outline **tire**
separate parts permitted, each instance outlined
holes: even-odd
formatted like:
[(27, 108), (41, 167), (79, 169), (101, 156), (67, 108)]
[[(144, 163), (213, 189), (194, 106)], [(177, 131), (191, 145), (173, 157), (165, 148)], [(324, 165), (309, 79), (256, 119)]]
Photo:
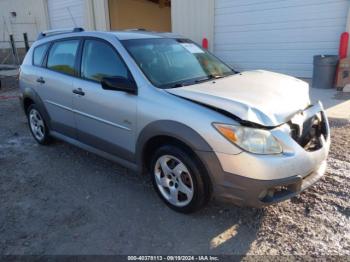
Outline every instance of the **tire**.
[(28, 125), (32, 135), (37, 142), (42, 145), (46, 145), (53, 141), (49, 134), (49, 130), (47, 126), (46, 122), (37, 106), (33, 104), (28, 107), (27, 112)]
[(192, 153), (185, 152), (188, 151), (172, 145), (167, 145), (159, 148), (155, 151), (151, 159), (149, 171), (151, 175), (154, 187), (160, 198), (172, 209), (178, 212), (185, 213), (191, 213), (196, 211), (203, 207), (208, 201), (210, 197), (210, 193), (208, 181), (205, 176), (206, 172), (204, 172), (201, 164)]

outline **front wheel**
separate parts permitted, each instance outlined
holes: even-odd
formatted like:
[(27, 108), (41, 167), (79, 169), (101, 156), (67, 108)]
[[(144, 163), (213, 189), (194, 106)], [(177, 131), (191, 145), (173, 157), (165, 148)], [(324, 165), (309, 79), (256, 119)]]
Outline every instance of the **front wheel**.
[(156, 151), (153, 155), (150, 168), (154, 187), (160, 197), (168, 206), (176, 211), (184, 213), (190, 213), (195, 211), (204, 206), (209, 198), (209, 192), (207, 182), (203, 175), (205, 175), (200, 165), (199, 161), (196, 161), (193, 155), (180, 148), (173, 146), (163, 146)]

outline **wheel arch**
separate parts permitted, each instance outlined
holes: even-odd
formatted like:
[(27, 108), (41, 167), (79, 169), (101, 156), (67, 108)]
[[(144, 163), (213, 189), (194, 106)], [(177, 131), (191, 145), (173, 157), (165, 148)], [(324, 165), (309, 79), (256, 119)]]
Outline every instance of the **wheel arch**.
[[(195, 156), (202, 166), (204, 170), (206, 166), (196, 151), (203, 151), (212, 152), (213, 150), (209, 144), (193, 129), (181, 123), (169, 120), (160, 120), (151, 123), (144, 128), (137, 139), (136, 148), (136, 159), (140, 173), (144, 174), (148, 171), (146, 163), (149, 161), (152, 152), (157, 148), (162, 145), (168, 144), (178, 146), (181, 148), (186, 150)], [(208, 174), (209, 170), (205, 170)]]
[(199, 152), (209, 152), (213, 153), (213, 151), (209, 144), (193, 129), (181, 123), (167, 120), (160, 120), (152, 123), (145, 127), (141, 133), (137, 141), (137, 148), (136, 155), (139, 172), (144, 175), (149, 173), (147, 162), (150, 163), (153, 152), (162, 145), (171, 145), (176, 146), (184, 150), (190, 154), (196, 162), (198, 162), (202, 171), (203, 178), (206, 182), (209, 199), (211, 197), (214, 187), (212, 174), (205, 160)]
[(27, 96), (23, 98), (23, 108), (25, 112), (27, 112), (29, 107), (31, 107), (29, 106), (36, 103), (34, 101), (31, 97)]
[(27, 110), (31, 104), (35, 104), (38, 107), (48, 126), (50, 128), (51, 119), (47, 110), (42, 100), (35, 90), (31, 88), (25, 88), (22, 93), (22, 106), (26, 114), (27, 112)]

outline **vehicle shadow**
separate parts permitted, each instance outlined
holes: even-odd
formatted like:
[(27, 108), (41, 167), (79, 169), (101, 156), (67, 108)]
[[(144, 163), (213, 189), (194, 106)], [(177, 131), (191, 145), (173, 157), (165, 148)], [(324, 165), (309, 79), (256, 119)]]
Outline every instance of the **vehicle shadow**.
[(246, 255), (257, 236), (264, 214), (264, 210), (237, 207), (212, 201), (208, 206), (194, 214), (186, 215), (175, 212), (167, 207), (159, 198), (154, 191), (149, 177), (135, 174), (112, 162), (62, 142), (56, 142), (48, 147), (39, 146), (29, 140), (29, 134), (22, 138), (23, 142), (21, 148), (12, 150), (13, 161), (9, 158), (7, 167), (5, 162), (4, 169), (13, 167), (12, 162), (19, 161), (25, 164), (25, 168), (17, 166), (8, 174), (3, 174), (13, 187), (3, 194), (4, 209), (10, 218), (5, 221), (3, 235), (7, 245), (2, 248), (5, 254), (54, 254), (65, 255), (69, 254), (100, 255), (130, 254), (149, 255), (197, 255), (208, 254)]
[[(181, 214), (171, 210), (160, 200), (151, 186), (151, 179), (144, 175), (142, 179), (146, 191), (142, 197), (145, 201), (149, 197), (155, 207), (151, 211), (150, 217), (159, 221), (159, 223), (149, 224), (147, 229), (158, 236), (153, 235), (154, 246), (164, 243), (161, 254), (176, 254), (181, 255), (186, 254), (199, 255), (197, 254), (230, 255), (237, 255), (238, 258), (245, 256), (249, 251), (253, 242), (257, 239), (260, 227), (264, 218), (266, 210), (255, 208), (239, 207), (229, 203), (220, 202), (216, 200), (210, 201), (206, 207), (192, 214)], [(143, 225), (149, 220), (144, 217), (149, 213), (149, 209), (146, 205), (141, 212), (145, 214), (139, 222)], [(143, 250), (143, 254), (149, 252), (154, 253), (153, 249), (146, 246), (138, 247), (138, 251)], [(127, 171), (129, 177), (137, 179), (140, 175)], [(156, 255), (160, 252), (156, 250)]]
[[(120, 254), (155, 254), (194, 255), (203, 254), (244, 256), (248, 253), (252, 244), (256, 239), (265, 213), (264, 209), (243, 208), (213, 200), (203, 209), (193, 214), (180, 214), (170, 209), (162, 202), (154, 191), (149, 177), (138, 175), (126, 170), (124, 174), (118, 174), (112, 178), (117, 185), (124, 179), (128, 179), (123, 193), (119, 191), (118, 186), (114, 189), (125, 197), (117, 198), (105, 217), (114, 217), (113, 226), (116, 234), (109, 237), (120, 244), (120, 239), (115, 237), (121, 234), (126, 241), (120, 248), (119, 244), (111, 245), (109, 251)], [(126, 206), (124, 201), (129, 202)]]
[[(203, 254), (212, 255), (237, 255), (237, 257), (245, 256), (249, 251), (253, 242), (257, 239), (258, 233), (265, 214), (265, 209), (259, 209), (238, 207), (231, 204), (223, 203), (213, 200), (203, 209), (195, 213), (187, 215), (178, 213), (168, 208), (158, 197), (150, 185), (151, 181), (146, 177), (142, 177), (143, 190), (137, 189), (132, 186), (127, 189), (133, 197), (128, 199), (128, 201), (137, 201), (129, 205), (128, 209), (132, 214), (127, 215), (124, 211), (123, 217), (115, 217), (115, 219), (120, 221), (128, 218), (130, 223), (124, 226), (130, 229), (122, 235), (128, 237), (130, 245), (119, 250), (118, 253), (126, 254), (130, 253), (145, 254), (159, 254), (164, 255), (168, 254), (181, 255), (199, 255)], [(135, 179), (139, 179), (137, 174), (127, 174)], [(119, 212), (115, 209), (112, 213)], [(135, 205), (133, 211), (131, 205)], [(137, 239), (135, 243), (135, 235), (137, 235)]]

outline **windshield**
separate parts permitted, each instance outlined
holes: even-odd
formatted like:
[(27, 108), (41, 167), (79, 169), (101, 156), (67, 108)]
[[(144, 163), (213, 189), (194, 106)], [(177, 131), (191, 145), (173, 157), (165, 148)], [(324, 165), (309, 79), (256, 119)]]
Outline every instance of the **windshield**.
[(173, 88), (197, 83), (230, 75), (234, 73), (234, 71), (218, 59), (189, 40), (183, 39), (176, 39), (158, 38), (156, 39), (143, 39), (125, 40), (121, 42), (134, 59), (149, 80), (156, 86), (160, 88)]

